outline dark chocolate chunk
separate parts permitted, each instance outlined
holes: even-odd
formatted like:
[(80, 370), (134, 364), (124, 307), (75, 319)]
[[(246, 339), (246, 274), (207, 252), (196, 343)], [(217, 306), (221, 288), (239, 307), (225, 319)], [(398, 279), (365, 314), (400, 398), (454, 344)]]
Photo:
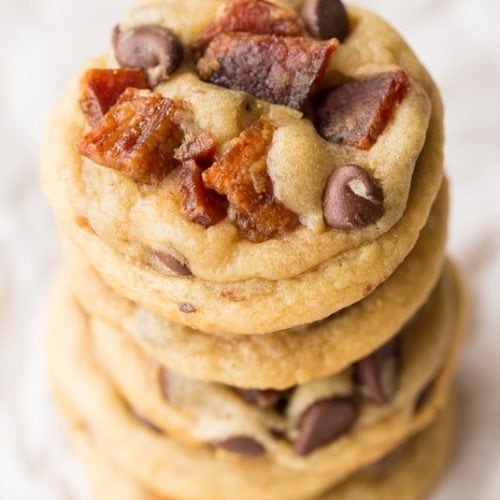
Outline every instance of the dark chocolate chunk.
[(355, 365), (355, 380), (359, 385), (364, 396), (377, 403), (383, 404), (388, 402), (393, 394), (397, 385), (396, 381), (397, 377), (397, 369), (399, 354), (399, 346), (398, 339), (393, 339), (370, 355), (359, 361)]
[(261, 444), (251, 437), (245, 436), (234, 436), (222, 441), (217, 441), (212, 443), (215, 447), (224, 449), (231, 452), (250, 457), (256, 457), (262, 455), (266, 452), (265, 448)]
[(403, 70), (398, 70), (343, 84), (332, 88), (320, 95), (314, 102), (315, 124), (320, 135), (331, 142), (344, 144), (367, 150), (374, 144), (389, 122), (397, 106), (403, 99), (409, 87), (409, 75)]
[(164, 252), (156, 252), (155, 254), (162, 263), (171, 270), (179, 275), (184, 276), (192, 276), (191, 272), (187, 266), (183, 264), (168, 253)]
[(300, 109), (316, 89), (326, 70), (332, 56), (338, 45), (338, 40), (320, 41), (310, 40), (299, 37), (280, 37), (272, 35), (254, 35), (243, 33), (226, 33), (217, 36), (209, 45), (203, 57), (198, 62), (197, 68), (201, 79), (230, 89), (245, 91), (259, 99)]
[(347, 36), (349, 32), (349, 22), (346, 8), (341, 0), (306, 0), (302, 10), (302, 17), (310, 34), (315, 37), (324, 40), (333, 38), (337, 38), (339, 41), (343, 41)]
[(195, 306), (189, 303), (179, 303), (178, 305), (178, 309), (182, 312), (188, 314), (190, 314), (196, 312), (196, 310)]
[(331, 228), (344, 230), (359, 229), (375, 223), (384, 215), (385, 209), (382, 190), (377, 186), (365, 170), (355, 165), (345, 165), (335, 170), (328, 181), (323, 200), (323, 210), (325, 222)]
[(350, 430), (357, 418), (357, 408), (351, 400), (340, 398), (333, 398), (331, 399), (319, 401), (310, 406), (301, 416), (299, 422), (300, 435), (296, 440), (294, 444), (294, 450), (297, 455), (303, 456), (307, 455), (317, 448), (324, 445), (332, 442)]
[(159, 26), (151, 25), (144, 25), (122, 32), (118, 26), (113, 30), (112, 42), (116, 58), (120, 65), (125, 67), (140, 68), (146, 71), (150, 84), (153, 88), (164, 78), (175, 72), (182, 62), (183, 50), (180, 41), (170, 30)]

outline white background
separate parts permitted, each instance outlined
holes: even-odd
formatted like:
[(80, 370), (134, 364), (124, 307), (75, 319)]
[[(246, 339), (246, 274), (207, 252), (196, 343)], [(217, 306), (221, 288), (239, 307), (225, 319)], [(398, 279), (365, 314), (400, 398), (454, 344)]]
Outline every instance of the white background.
[[(84, 482), (66, 450), (58, 419), (50, 401), (44, 378), (42, 324), (44, 296), (50, 277), (57, 265), (58, 253), (53, 220), (38, 186), (37, 160), (41, 131), (50, 109), (72, 74), (86, 58), (100, 53), (108, 42), (111, 29), (131, 0), (0, 0), (0, 406), (0, 499), (5, 500), (86, 499)], [(500, 0), (381, 0), (377, 1), (359, 0), (360, 4), (377, 11), (391, 21), (406, 37), (441, 85), (447, 108), (447, 164), (454, 192), (450, 251), (466, 270), (474, 305), (470, 339), (461, 367), (458, 386), (461, 395), (460, 442), (452, 468), (435, 496), (439, 500), (500, 499), (500, 211)]]

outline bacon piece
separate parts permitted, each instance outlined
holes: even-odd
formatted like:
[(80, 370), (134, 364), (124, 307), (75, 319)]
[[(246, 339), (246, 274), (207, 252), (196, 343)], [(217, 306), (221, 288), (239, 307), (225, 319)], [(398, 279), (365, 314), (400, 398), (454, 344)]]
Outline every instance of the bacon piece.
[(410, 84), (408, 74), (403, 70), (397, 70), (333, 87), (320, 96), (314, 103), (315, 117), (315, 124), (318, 131), (325, 139), (331, 142), (345, 144), (366, 150), (372, 147), (386, 127), (399, 103), (404, 99)]
[(256, 34), (272, 34), (280, 36), (299, 36), (303, 33), (304, 27), (302, 21), (299, 16), (285, 9), (279, 7), (265, 0), (232, 0), (228, 5), (221, 16), (204, 31), (191, 47), (194, 53), (200, 57), (213, 38), (222, 33), (227, 32), (244, 32)]
[(266, 118), (262, 118), (242, 133), (234, 142), (230, 150), (218, 161), (203, 173), (203, 181), (207, 187), (227, 196), (229, 203), (229, 214), (243, 234), (248, 239), (255, 242), (263, 241), (282, 234), (295, 228), (298, 224), (298, 217), (275, 198), (272, 181), (268, 173), (266, 158), (274, 133), (274, 127)]
[(208, 162), (214, 159), (216, 151), (216, 146), (212, 134), (208, 131), (205, 130), (190, 140), (184, 141), (182, 145), (175, 151), (175, 158), (180, 162), (193, 159), (202, 162)]
[(91, 69), (86, 72), (81, 82), (82, 92), (80, 100), (80, 105), (83, 112), (92, 126), (96, 125), (117, 101), (121, 95), (127, 88), (132, 87), (142, 89), (147, 88), (148, 85), (145, 73), (141, 69), (123, 68), (121, 69)]
[(78, 146), (81, 154), (86, 156), (98, 164), (121, 171), (138, 182), (147, 183), (156, 183), (178, 164), (174, 159), (174, 151), (182, 142), (182, 133), (174, 118), (177, 106), (174, 101), (156, 93), (129, 88), (103, 118), (81, 141)]
[(251, 35), (243, 33), (228, 33), (219, 35), (212, 41), (204, 55), (198, 62), (197, 68), (201, 79), (230, 89), (246, 91), (258, 98), (277, 104), (281, 104), (300, 109), (308, 97), (313, 93), (324, 74), (331, 58), (338, 45), (338, 40), (322, 41), (308, 40), (304, 38), (280, 37), (272, 35)]
[(202, 176), (203, 168), (194, 160), (188, 160), (183, 163), (180, 174), (181, 213), (189, 220), (207, 228), (223, 220), (227, 214), (227, 203), (225, 198), (206, 188), (202, 180)]

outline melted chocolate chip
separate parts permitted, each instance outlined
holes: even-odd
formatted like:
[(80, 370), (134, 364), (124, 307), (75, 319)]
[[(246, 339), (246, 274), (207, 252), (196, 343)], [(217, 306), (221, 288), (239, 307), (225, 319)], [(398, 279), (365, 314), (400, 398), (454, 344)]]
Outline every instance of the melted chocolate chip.
[(347, 230), (358, 229), (373, 224), (385, 214), (385, 208), (383, 200), (383, 194), (381, 190), (361, 167), (354, 165), (346, 165), (339, 168), (332, 173), (326, 188), (323, 200), (323, 209), (325, 221), (328, 226), (335, 229)]
[(310, 34), (315, 37), (323, 40), (335, 38), (341, 41), (345, 39), (349, 32), (349, 22), (347, 12), (342, 1), (338, 0), (306, 0), (302, 12), (302, 17)]
[(355, 365), (355, 380), (359, 385), (364, 396), (377, 403), (383, 404), (388, 402), (393, 394), (396, 387), (397, 369), (397, 363), (399, 352), (399, 346), (397, 338), (392, 340), (370, 355), (359, 361)]
[(141, 68), (146, 71), (150, 84), (153, 88), (164, 78), (174, 73), (181, 63), (183, 53), (181, 44), (177, 37), (168, 29), (153, 25), (144, 25), (122, 32), (118, 26), (113, 30), (112, 42), (116, 58), (120, 65), (124, 67)]
[(212, 443), (215, 447), (224, 449), (230, 452), (250, 457), (258, 457), (266, 452), (265, 448), (253, 438), (246, 436), (234, 436), (222, 441), (217, 441)]
[(179, 303), (178, 305), (178, 309), (182, 312), (188, 314), (190, 314), (196, 312), (196, 310), (195, 306), (189, 303)]
[(193, 276), (190, 270), (187, 266), (183, 264), (168, 253), (164, 252), (156, 252), (155, 254), (161, 262), (171, 270), (179, 275), (184, 276)]
[(296, 440), (294, 444), (294, 450), (297, 455), (303, 456), (307, 455), (317, 448), (321, 446), (332, 442), (350, 430), (357, 417), (357, 411), (356, 407), (352, 401), (348, 399), (336, 398), (319, 401), (310, 406), (301, 416), (299, 422), (300, 435)]

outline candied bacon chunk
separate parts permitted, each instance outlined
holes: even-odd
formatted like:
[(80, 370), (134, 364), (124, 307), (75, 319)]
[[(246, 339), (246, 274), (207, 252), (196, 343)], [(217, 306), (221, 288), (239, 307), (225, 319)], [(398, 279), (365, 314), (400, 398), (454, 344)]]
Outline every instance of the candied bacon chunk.
[(208, 162), (214, 159), (216, 151), (216, 146), (212, 134), (208, 131), (204, 130), (200, 134), (189, 140), (184, 141), (180, 147), (175, 152), (175, 158), (180, 161), (192, 160), (193, 159), (202, 162)]
[(103, 118), (80, 142), (78, 147), (81, 154), (89, 158), (96, 163), (120, 171), (140, 183), (156, 183), (177, 165), (174, 156), (174, 151), (182, 142), (182, 133), (175, 120), (176, 104), (173, 100), (166, 98), (161, 94), (129, 88)]
[(125, 90), (130, 87), (141, 89), (146, 89), (148, 85), (145, 73), (141, 69), (125, 68), (119, 69), (91, 69), (86, 72), (82, 80), (81, 85), (82, 91), (80, 101), (80, 106), (83, 112), (92, 126), (96, 125), (116, 102)]
[(192, 51), (200, 57), (213, 38), (222, 33), (227, 32), (244, 32), (256, 34), (272, 34), (280, 36), (299, 36), (303, 33), (304, 27), (301, 19), (296, 14), (264, 0), (234, 0), (229, 3), (220, 17), (206, 29), (192, 45)]
[(300, 109), (308, 97), (313, 93), (327, 69), (331, 57), (338, 46), (338, 41), (334, 39), (327, 41), (316, 41), (298, 37), (279, 37), (272, 35), (253, 35), (242, 33), (225, 33), (217, 36), (210, 44), (203, 57), (198, 62), (197, 69), (202, 80), (235, 90), (245, 91), (263, 100)]
[(408, 74), (403, 70), (396, 70), (367, 78), (339, 85), (328, 90), (317, 98), (314, 104), (315, 118), (315, 125), (319, 133), (328, 141), (352, 146), (366, 150), (372, 147), (386, 127), (394, 113), (397, 106), (404, 98), (408, 90), (410, 83)]
[(180, 175), (181, 213), (189, 220), (207, 228), (223, 220), (227, 214), (227, 203), (225, 199), (214, 191), (207, 189), (202, 180), (202, 175), (203, 169), (194, 159), (183, 162)]
[(219, 160), (203, 173), (203, 181), (207, 187), (227, 196), (229, 203), (229, 214), (243, 234), (248, 239), (255, 242), (264, 241), (294, 229), (298, 224), (298, 216), (275, 198), (272, 180), (268, 174), (266, 158), (271, 144), (275, 128), (266, 118), (262, 118), (235, 139), (229, 151)]

